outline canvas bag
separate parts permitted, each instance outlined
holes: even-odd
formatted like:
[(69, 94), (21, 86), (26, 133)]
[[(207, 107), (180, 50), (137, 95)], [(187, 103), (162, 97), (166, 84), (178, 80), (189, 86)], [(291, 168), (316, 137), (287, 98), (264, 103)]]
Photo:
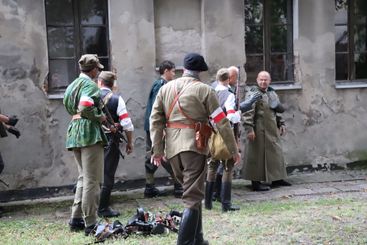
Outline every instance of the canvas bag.
[(229, 151), (222, 137), (219, 133), (220, 132), (213, 133), (209, 140), (209, 147), (212, 161), (213, 160), (227, 160), (232, 158), (232, 154)]

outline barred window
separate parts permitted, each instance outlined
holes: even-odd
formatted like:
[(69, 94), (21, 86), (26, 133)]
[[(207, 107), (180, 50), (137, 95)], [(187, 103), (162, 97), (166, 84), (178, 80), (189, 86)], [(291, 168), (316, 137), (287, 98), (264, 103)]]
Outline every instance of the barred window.
[(88, 53), (98, 55), (102, 64), (108, 69), (109, 67), (109, 50), (107, 0), (45, 0), (46, 19), (47, 29), (48, 54), (49, 70), (47, 93), (56, 94), (64, 91), (69, 84), (76, 78), (79, 72), (78, 61), (81, 55)]

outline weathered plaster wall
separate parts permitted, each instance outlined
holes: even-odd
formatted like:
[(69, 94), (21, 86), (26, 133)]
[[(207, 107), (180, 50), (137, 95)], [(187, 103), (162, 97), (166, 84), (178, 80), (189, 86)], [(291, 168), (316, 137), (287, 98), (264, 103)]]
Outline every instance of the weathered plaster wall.
[(281, 99), (286, 105), (288, 109), (285, 115), (289, 130), (284, 142), (284, 148), (288, 164), (293, 165), (308, 164), (312, 163), (314, 165), (335, 163), (340, 165), (354, 161), (367, 159), (367, 135), (365, 131), (367, 127), (367, 102), (366, 89), (350, 89), (336, 90), (335, 85), (335, 50), (334, 27), (334, 0), (328, 0), (322, 1), (314, 0), (299, 1), (299, 37), (294, 44), (295, 53), (299, 53), (297, 69), (300, 73), (298, 78), (302, 84), (302, 90), (281, 92)]
[[(152, 83), (157, 76), (155, 66), (161, 59), (171, 58), (181, 66), (184, 53), (194, 51), (203, 53), (211, 70), (203, 78), (209, 82), (219, 67), (245, 63), (243, 35), (243, 1), (229, 0), (224, 1), (214, 0), (191, 1), (145, 0), (109, 0), (112, 64), (118, 74), (118, 85), (128, 107), (135, 126), (135, 152), (120, 162), (116, 177), (119, 180), (144, 178), (145, 136), (143, 121), (147, 97)], [(47, 56), (47, 44), (43, 0), (25, 1), (2, 0), (0, 4), (0, 99), (2, 112), (9, 114), (17, 114), (20, 118), (18, 126), (22, 133), (21, 139), (15, 139), (11, 134), (8, 138), (0, 139), (0, 147), (6, 166), (1, 178), (10, 184), (10, 189), (21, 189), (72, 184), (77, 175), (72, 154), (66, 151), (64, 147), (66, 129), (70, 118), (65, 111), (61, 100), (49, 100), (42, 89), (48, 71)], [(284, 114), (289, 131), (283, 142), (288, 165), (335, 163), (341, 164), (366, 158), (367, 139), (365, 131), (367, 124), (367, 102), (366, 89), (353, 89), (335, 90), (333, 0), (309, 0), (299, 2), (299, 36), (295, 41), (297, 79), (302, 85), (302, 90), (282, 91), (278, 92), (288, 111)], [(173, 43), (172, 37), (186, 40), (181, 43)], [(161, 176), (167, 174), (161, 168), (156, 175)], [(0, 186), (0, 191), (5, 190), (4, 186)], [(241, 77), (245, 80), (243, 71)]]
[(178, 0), (154, 0), (154, 9), (156, 48), (156, 62), (157, 66), (164, 60), (168, 59), (174, 62), (178, 66), (182, 66), (182, 59), (188, 51), (201, 53), (201, 1), (195, 0), (188, 0), (184, 1)]
[[(0, 2), (0, 82), (0, 100), (2, 112), (10, 115), (15, 113), (20, 119), (17, 126), (21, 131), (21, 136), (18, 140), (12, 135), (0, 140), (0, 147), (5, 164), (5, 168), (1, 178), (10, 184), (10, 189), (32, 188), (42, 186), (57, 186), (71, 183), (72, 167), (68, 164), (70, 155), (64, 151), (64, 138), (67, 117), (60, 103), (48, 100), (42, 89), (47, 72), (47, 47), (45, 21), (43, 6), (44, 1), (40, 0), (30, 1), (17, 1), (5, 0)], [(0, 184), (0, 191), (4, 188)]]
[(153, 1), (149, 0), (136, 1), (132, 0), (110, 0), (110, 34), (112, 50), (112, 66), (117, 69), (119, 90), (126, 103), (135, 127), (135, 149), (133, 154), (126, 156), (126, 160), (120, 160), (120, 164), (116, 174), (116, 179), (129, 179), (144, 178), (145, 174), (144, 164), (145, 158), (145, 145), (144, 116), (147, 99), (151, 85), (156, 77), (155, 68), (155, 45), (154, 22), (154, 15)]

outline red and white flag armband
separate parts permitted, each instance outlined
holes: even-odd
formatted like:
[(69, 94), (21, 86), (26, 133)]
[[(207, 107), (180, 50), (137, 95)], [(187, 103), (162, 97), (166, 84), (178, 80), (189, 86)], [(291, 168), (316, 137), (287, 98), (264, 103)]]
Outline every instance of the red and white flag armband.
[(218, 107), (210, 116), (210, 118), (214, 121), (212, 122), (217, 123), (219, 122), (223, 119), (227, 117), (226, 116), (221, 107)]

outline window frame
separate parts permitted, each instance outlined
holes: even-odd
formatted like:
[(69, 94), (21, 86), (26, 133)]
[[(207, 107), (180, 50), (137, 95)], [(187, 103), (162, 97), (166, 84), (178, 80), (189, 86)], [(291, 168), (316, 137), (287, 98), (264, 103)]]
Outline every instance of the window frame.
[[(246, 59), (252, 56), (258, 56), (262, 55), (263, 59), (263, 68), (261, 69), (271, 72), (271, 55), (281, 54), (286, 55), (286, 61), (285, 66), (287, 69), (287, 74), (288, 80), (275, 81), (271, 82), (273, 87), (278, 87), (283, 90), (294, 89), (300, 89), (301, 87), (299, 84), (295, 85), (295, 61), (294, 40), (297, 38), (298, 32), (295, 25), (296, 23), (298, 26), (298, 0), (286, 0), (287, 8), (287, 20), (286, 24), (271, 24), (271, 0), (263, 0), (263, 19), (261, 24), (247, 24), (245, 19), (245, 26), (258, 26), (263, 27), (263, 35), (262, 39), (263, 45), (263, 49), (262, 53), (248, 53), (245, 48)], [(283, 25), (287, 26), (287, 32), (286, 36), (287, 40), (287, 46), (285, 52), (271, 52), (271, 26), (279, 26)], [(244, 0), (245, 6), (246, 8), (246, 0)], [(248, 82), (253, 83), (253, 80)], [(245, 45), (246, 43), (246, 37), (245, 40)], [(246, 13), (246, 9), (244, 12)]]
[[(355, 32), (354, 27), (357, 25), (356, 20), (356, 15), (354, 15), (354, 11), (356, 7), (356, 0), (347, 0), (347, 25), (346, 23), (348, 33), (347, 37), (348, 45), (347, 44), (348, 50), (346, 51), (336, 51), (336, 37), (335, 40), (335, 73), (334, 71), (335, 79), (335, 86), (337, 89), (360, 88), (367, 88), (367, 78), (356, 79), (355, 66), (354, 60), (355, 50), (355, 36), (354, 38)], [(337, 58), (336, 60), (337, 54), (347, 54), (347, 60), (348, 64), (347, 66), (348, 78), (346, 79), (337, 80), (336, 75), (337, 64), (336, 66)], [(335, 23), (337, 22), (334, 19), (334, 34), (337, 26), (342, 26), (346, 24)], [(334, 1), (334, 5), (335, 13), (334, 18), (336, 14), (336, 1)], [(367, 49), (365, 52), (367, 56)], [(366, 17), (367, 19), (367, 14)]]
[[(55, 61), (59, 60), (64, 61), (74, 61), (74, 66), (76, 77), (80, 72), (78, 62), (79, 58), (83, 55), (82, 50), (82, 44), (83, 40), (82, 35), (82, 29), (90, 27), (95, 28), (101, 27), (105, 29), (106, 56), (98, 56), (99, 59), (106, 59), (108, 62), (108, 67), (103, 68), (106, 70), (109, 70), (111, 66), (111, 50), (110, 46), (109, 13), (109, 0), (104, 0), (106, 5), (105, 12), (105, 24), (83, 24), (81, 20), (81, 3), (77, 0), (71, 0), (72, 2), (73, 24), (68, 25), (66, 24), (48, 24), (47, 17), (48, 13), (45, 0), (44, 2), (46, 30), (47, 44), (47, 51), (49, 48), (49, 37), (48, 28), (51, 27), (62, 28), (66, 28), (70, 27), (74, 28), (74, 44), (73, 57), (63, 56), (65, 57), (51, 57), (49, 51), (47, 59), (48, 65), (48, 72), (45, 83), (47, 84), (45, 91), (50, 99), (58, 99), (62, 98), (66, 88), (49, 89), (50, 81), (50, 61)], [(69, 81), (69, 85), (70, 83), (73, 81)]]

